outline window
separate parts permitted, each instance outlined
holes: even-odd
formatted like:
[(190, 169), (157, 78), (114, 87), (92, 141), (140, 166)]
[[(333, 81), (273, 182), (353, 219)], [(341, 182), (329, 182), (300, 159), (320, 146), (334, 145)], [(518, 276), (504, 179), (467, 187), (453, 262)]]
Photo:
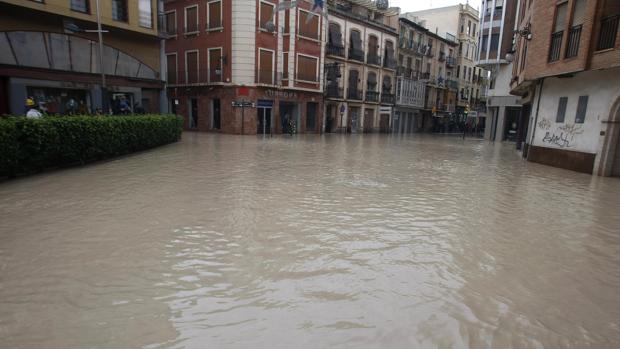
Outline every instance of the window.
[(456, 77), (459, 78), (460, 78), (460, 65), (458, 65), (457, 68), (456, 73)]
[(113, 20), (127, 22), (127, 1), (125, 0), (112, 0), (112, 16)]
[(167, 67), (167, 80), (168, 84), (177, 84), (177, 72), (178, 68), (177, 61), (177, 55), (178, 54), (174, 53), (172, 54), (168, 54), (166, 55)]
[(578, 102), (575, 120), (575, 123), (584, 123), (585, 121), (588, 102), (589, 96), (580, 96)]
[(185, 51), (185, 61), (186, 71), (185, 73), (186, 83), (190, 84), (199, 82), (199, 54), (197, 50), (191, 51)]
[(614, 48), (616, 44), (616, 39), (620, 18), (620, 4), (615, 0), (606, 0), (603, 7), (602, 13), (602, 17), (600, 20), (600, 29), (598, 35), (597, 50), (604, 50)]
[(568, 39), (565, 56), (567, 58), (574, 57), (578, 55), (580, 43), (582, 27), (584, 20), (585, 14), (586, 0), (575, 0), (573, 13), (572, 24), (569, 30), (568, 35)]
[(167, 34), (171, 35), (175, 35), (177, 32), (177, 30), (176, 11), (173, 11), (165, 13), (165, 24), (164, 22), (165, 27), (164, 29)]
[(215, 1), (211, 1), (207, 3), (207, 12), (208, 12), (207, 16), (208, 20), (207, 27), (208, 30), (216, 30), (222, 28), (222, 4), (221, 0), (217, 0)]
[(553, 33), (558, 32), (564, 30), (567, 14), (568, 6), (568, 2), (564, 2), (564, 3), (557, 5)]
[(223, 80), (222, 54), (222, 48), (211, 48), (208, 50), (209, 56), (209, 83), (216, 82), (222, 82)]
[(565, 115), (567, 106), (568, 97), (560, 97), (558, 107), (556, 118), (556, 122), (559, 123), (564, 123), (565, 119)]
[(339, 24), (335, 23), (331, 22), (333, 23), (329, 23), (329, 30), (328, 41), (330, 46), (339, 48), (343, 48), (344, 46), (343, 44), (341, 30)]
[(387, 94), (391, 94), (392, 90), (392, 81), (390, 76), (388, 75), (387, 75), (383, 77), (382, 93)]
[(275, 5), (265, 2), (260, 2), (259, 13), (260, 11), (259, 24), (259, 28), (262, 30), (269, 31), (268, 24), (269, 23), (271, 22), (274, 17), (274, 11)]
[(285, 21), (284, 26), (284, 32), (285, 34), (289, 34), (290, 32), (290, 11), (288, 8), (285, 12), (284, 21)]
[(551, 41), (548, 61), (551, 62), (559, 60), (560, 56), (560, 52), (562, 43), (563, 35), (567, 14), (568, 2), (565, 2), (557, 5), (556, 10), (554, 26), (553, 32), (551, 37)]
[(152, 5), (151, 0), (139, 0), (138, 6), (139, 12), (139, 26), (147, 28), (153, 28), (152, 9)]
[(461, 41), (459, 44), (459, 49), (458, 53), (459, 51), (459, 56), (461, 56), (463, 51), (463, 44)]
[(299, 54), (297, 56), (297, 80), (312, 82), (318, 82), (318, 65), (319, 59), (316, 57), (307, 56)]
[(185, 33), (188, 34), (193, 34), (198, 33), (199, 29), (198, 20), (198, 5), (193, 5), (195, 6), (187, 7), (185, 9)]
[(482, 36), (481, 41), (481, 50), (482, 52), (486, 52), (487, 50), (488, 42), (488, 38), (489, 38), (487, 34), (486, 34)]
[(367, 91), (376, 91), (377, 83), (377, 77), (376, 73), (372, 72), (368, 72), (367, 83)]
[(471, 21), (468, 21), (467, 32), (468, 35), (471, 35), (471, 23), (472, 25)]
[(274, 85), (274, 52), (269, 50), (263, 49), (259, 49), (259, 61), (258, 70), (259, 68), (258, 77), (259, 83)]
[(476, 36), (476, 32), (477, 26), (476, 28), (476, 23), (473, 23), (473, 27), (472, 36)]
[(497, 51), (499, 47), (499, 38), (500, 34), (499, 33), (497, 34), (492, 34), (491, 37), (491, 43), (490, 52), (497, 52)]
[(288, 52), (284, 52), (283, 55), (283, 78), (284, 80), (288, 80), (289, 61), (289, 54)]
[(319, 16), (313, 13), (299, 9), (298, 30), (300, 36), (316, 40), (319, 40)]
[(85, 13), (90, 13), (90, 7), (89, 0), (71, 0), (71, 10), (72, 10)]

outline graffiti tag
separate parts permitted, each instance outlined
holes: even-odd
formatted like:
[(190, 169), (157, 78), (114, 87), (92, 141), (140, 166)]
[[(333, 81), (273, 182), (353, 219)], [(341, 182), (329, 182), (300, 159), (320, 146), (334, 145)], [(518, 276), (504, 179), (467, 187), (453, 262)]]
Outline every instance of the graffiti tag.
[(548, 119), (544, 118), (543, 118), (539, 121), (538, 125), (541, 129), (545, 130), (549, 130), (550, 129), (552, 125), (550, 121)]
[(575, 135), (580, 135), (584, 133), (584, 132), (581, 125), (573, 124), (568, 124), (558, 127), (559, 128), (557, 129), (565, 133), (571, 137), (571, 141), (574, 140)]
[(548, 132), (547, 131), (542, 141), (546, 143), (552, 144), (560, 147), (561, 148), (565, 148), (570, 147), (569, 135), (562, 132), (558, 135), (554, 133)]

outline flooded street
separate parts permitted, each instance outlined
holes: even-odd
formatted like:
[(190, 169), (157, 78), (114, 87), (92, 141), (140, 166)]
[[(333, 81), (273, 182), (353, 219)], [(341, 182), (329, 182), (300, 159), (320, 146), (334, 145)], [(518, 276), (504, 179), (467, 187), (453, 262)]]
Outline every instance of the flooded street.
[(620, 348), (620, 178), (599, 178), (526, 162), (507, 144), (503, 146), (459, 138), (326, 135), (271, 139), (190, 133), (179, 143), (119, 159), (0, 183), (0, 348)]

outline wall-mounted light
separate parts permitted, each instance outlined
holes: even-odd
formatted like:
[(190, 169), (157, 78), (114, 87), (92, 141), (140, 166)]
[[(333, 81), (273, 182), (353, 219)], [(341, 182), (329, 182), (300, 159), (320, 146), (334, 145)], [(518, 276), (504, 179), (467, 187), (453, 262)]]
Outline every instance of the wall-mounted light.
[(532, 38), (532, 34), (530, 26), (530, 23), (529, 23), (523, 28), (515, 31), (515, 33), (524, 38), (528, 40), (531, 40)]

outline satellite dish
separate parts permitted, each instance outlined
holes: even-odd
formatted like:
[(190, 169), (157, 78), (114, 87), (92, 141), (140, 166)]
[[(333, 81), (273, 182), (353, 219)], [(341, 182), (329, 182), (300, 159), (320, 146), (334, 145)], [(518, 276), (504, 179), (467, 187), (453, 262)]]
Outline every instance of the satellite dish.
[(376, 3), (376, 7), (380, 10), (387, 10), (389, 7), (389, 1), (387, 0), (377, 0)]

